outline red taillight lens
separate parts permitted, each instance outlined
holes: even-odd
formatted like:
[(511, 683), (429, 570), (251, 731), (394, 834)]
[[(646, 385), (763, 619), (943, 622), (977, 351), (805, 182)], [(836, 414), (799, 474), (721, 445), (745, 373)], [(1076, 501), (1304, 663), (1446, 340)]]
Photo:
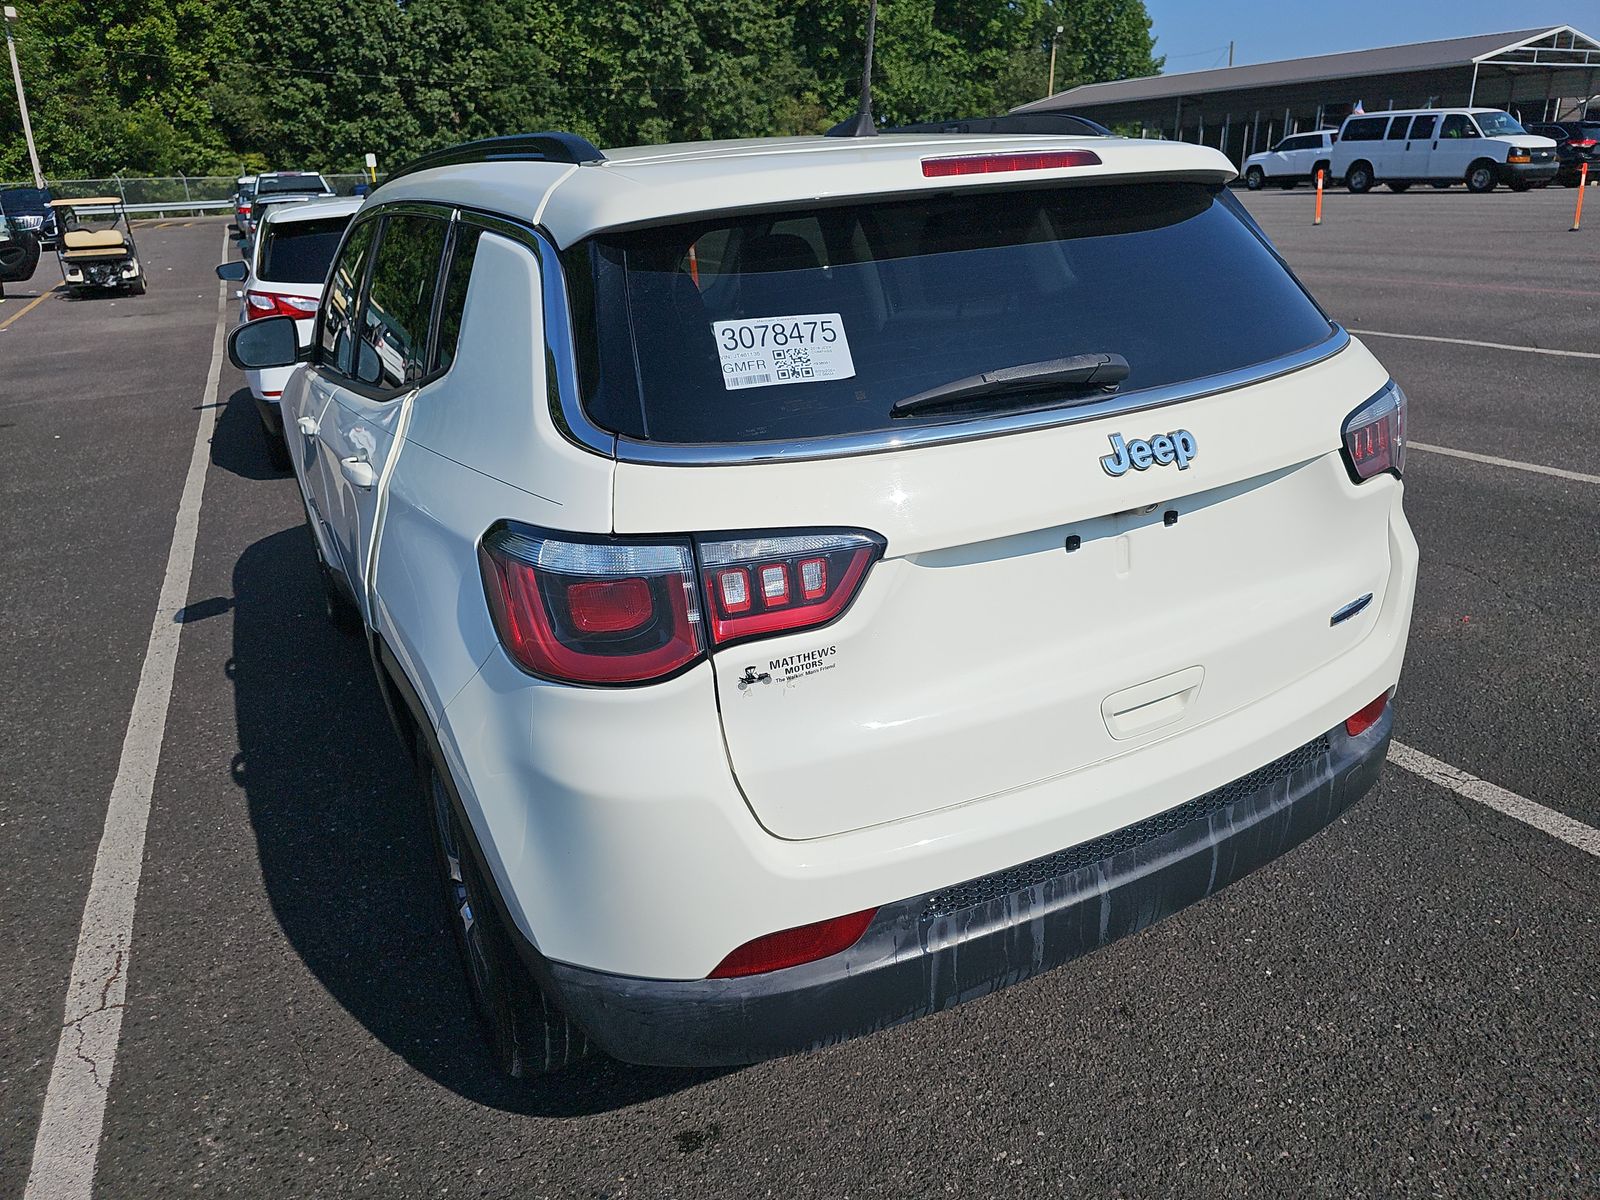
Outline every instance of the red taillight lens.
[(1386, 691), (1345, 720), (1345, 727), (1348, 735), (1352, 737), (1357, 736), (1369, 729), (1383, 716), (1390, 695)]
[(692, 554), (687, 541), (620, 542), (608, 539), (578, 540), (567, 534), (559, 539), (532, 528), (506, 524), (491, 530), (480, 544), (480, 559), (490, 609), (502, 644), (517, 663), (533, 674), (566, 682), (600, 684), (629, 684), (661, 679), (696, 661), (703, 650)]
[(922, 160), (922, 174), (927, 178), (1053, 169), (1100, 165), (1102, 161), (1097, 154), (1089, 150), (1065, 150), (1061, 151), (1027, 151), (941, 157)]
[(1400, 387), (1391, 382), (1384, 390), (1350, 416), (1345, 422), (1342, 432), (1343, 445), (1347, 466), (1355, 480), (1359, 482), (1385, 472), (1401, 475), (1404, 469), (1405, 451), (1407, 399)]
[(868, 568), (884, 551), (883, 539), (863, 532), (845, 531), (794, 535), (759, 535), (699, 540), (698, 545), (712, 639), (718, 645), (780, 632), (820, 626), (841, 615), (856, 594)]
[(877, 910), (868, 910), (758, 937), (734, 950), (711, 972), (708, 978), (733, 978), (764, 973), (821, 959), (840, 952), (855, 944), (866, 930)]
[(246, 294), (246, 320), (252, 320), (276, 315), (289, 316), (296, 319), (309, 319), (315, 315), (319, 304), (318, 299), (250, 290)]

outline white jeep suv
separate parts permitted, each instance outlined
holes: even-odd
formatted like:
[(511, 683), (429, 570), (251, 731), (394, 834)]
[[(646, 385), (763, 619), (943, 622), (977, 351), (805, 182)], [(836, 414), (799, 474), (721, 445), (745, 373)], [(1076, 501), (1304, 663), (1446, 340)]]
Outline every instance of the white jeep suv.
[[(1411, 613), (1418, 552), (1401, 510), (1406, 400), (1373, 355), (1325, 316), (1225, 188), (1234, 168), (1211, 148), (1118, 138), (909, 136), (765, 140), (609, 150), (557, 133), (496, 139), (429, 155), (376, 189), (346, 233), (308, 350), (280, 401), (334, 616), (360, 629), (433, 813), (444, 896), (497, 1057), (514, 1074), (558, 1066), (591, 1044), (631, 1062), (729, 1064), (800, 1051), (948, 1007), (1072, 959), (1218, 890), (1331, 822), (1379, 777)], [(231, 335), (233, 361), (250, 369), (296, 361), (292, 320), (254, 320)]]

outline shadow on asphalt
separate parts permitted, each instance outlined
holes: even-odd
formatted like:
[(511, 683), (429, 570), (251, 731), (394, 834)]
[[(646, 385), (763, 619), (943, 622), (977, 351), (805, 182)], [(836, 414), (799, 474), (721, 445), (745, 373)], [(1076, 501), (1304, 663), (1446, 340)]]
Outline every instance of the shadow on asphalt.
[[(547, 1077), (519, 1083), (500, 1076), (485, 1049), (436, 885), (425, 815), (405, 754), (387, 721), (363, 640), (338, 634), (325, 620), (309, 533), (300, 524), (258, 540), (241, 554), (233, 571), (234, 643), (228, 670), (234, 689), (239, 747), (232, 774), (246, 795), (267, 894), (289, 943), (332, 996), (381, 1043), (434, 1081), (471, 1101), (522, 1114), (569, 1117), (605, 1112), (670, 1094), (719, 1074), (632, 1067), (599, 1056)], [(249, 390), (239, 390), (221, 414), (213, 445), (213, 461), (248, 478), (278, 478), (268, 465)]]
[[(246, 385), (235, 390), (225, 402), (211, 448), (212, 464), (248, 480), (276, 480), (285, 478), (291, 473), (274, 468), (266, 456), (266, 435), (249, 389)], [(233, 428), (235, 423), (243, 427), (236, 432)]]

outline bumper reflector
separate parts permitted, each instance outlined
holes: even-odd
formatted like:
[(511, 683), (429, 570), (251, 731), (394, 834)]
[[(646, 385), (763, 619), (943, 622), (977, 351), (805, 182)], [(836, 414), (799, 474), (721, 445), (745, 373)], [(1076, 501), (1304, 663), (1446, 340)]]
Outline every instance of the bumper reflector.
[(1346, 733), (1350, 736), (1358, 736), (1374, 725), (1381, 717), (1386, 708), (1389, 696), (1386, 691), (1345, 720)]
[(877, 910), (873, 908), (859, 912), (758, 937), (731, 951), (707, 978), (734, 978), (764, 973), (821, 959), (847, 949), (860, 939)]

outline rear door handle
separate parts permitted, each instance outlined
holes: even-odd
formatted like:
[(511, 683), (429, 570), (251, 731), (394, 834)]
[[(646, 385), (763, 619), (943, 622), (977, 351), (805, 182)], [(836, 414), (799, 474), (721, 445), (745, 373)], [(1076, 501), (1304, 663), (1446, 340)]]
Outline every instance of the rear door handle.
[(375, 485), (376, 473), (371, 464), (365, 459), (357, 457), (341, 459), (341, 470), (346, 479), (355, 487), (362, 490), (369, 490)]
[(319, 429), (319, 425), (316, 419), (308, 416), (300, 416), (296, 423), (301, 434), (308, 438), (315, 437)]

